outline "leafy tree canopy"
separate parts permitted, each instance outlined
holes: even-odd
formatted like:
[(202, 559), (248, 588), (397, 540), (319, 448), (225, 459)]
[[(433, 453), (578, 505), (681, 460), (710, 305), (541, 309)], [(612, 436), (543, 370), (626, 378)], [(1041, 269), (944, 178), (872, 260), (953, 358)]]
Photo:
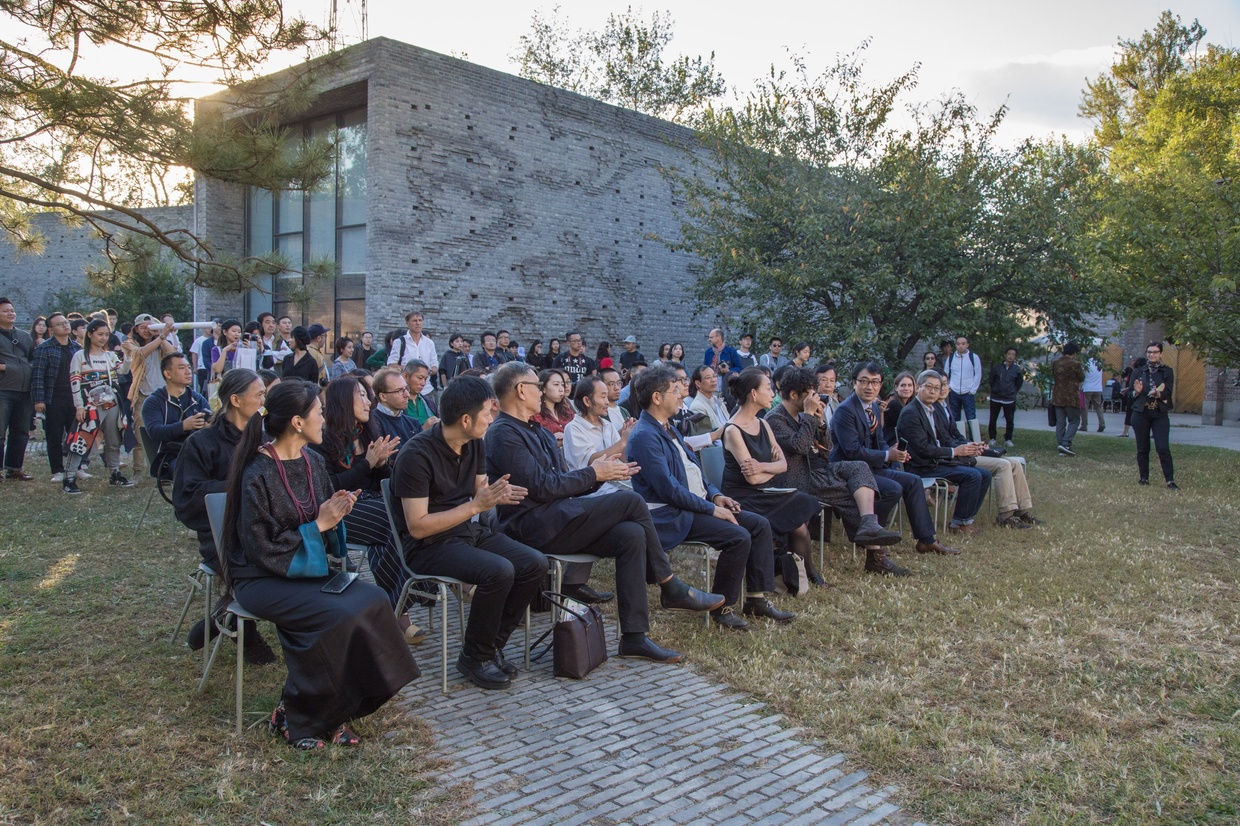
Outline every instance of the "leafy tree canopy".
[(519, 37), (520, 50), (511, 56), (522, 77), (573, 91), (661, 118), (683, 122), (706, 102), (724, 93), (725, 81), (714, 69), (714, 52), (709, 58), (665, 55), (674, 35), (671, 14), (654, 12), (647, 21), (630, 6), (622, 15), (611, 14), (601, 31), (573, 31), (557, 5), (548, 16), (540, 10), (534, 12), (529, 31)]
[[(1173, 340), (1190, 343), (1220, 365), (1240, 366), (1240, 294), (1236, 287), (1240, 264), (1240, 90), (1240, 51), (1201, 44), (1206, 32), (1196, 20), (1188, 26), (1166, 11), (1155, 28), (1135, 41), (1120, 41), (1122, 51), (1110, 75), (1101, 77), (1086, 89), (1082, 110), (1097, 113), (1096, 137), (1109, 155), (1099, 191), (1099, 210), (1087, 229), (1106, 290), (1130, 317), (1160, 320)], [(1116, 106), (1109, 90), (1130, 89)]]
[(893, 364), (902, 362), (923, 338), (957, 330), (984, 337), (1010, 335), (1014, 317), (1025, 325), (1075, 335), (1086, 334), (1084, 318), (1098, 303), (1074, 251), (1082, 201), (1087, 200), (1097, 160), (1092, 152), (1066, 143), (1026, 143), (1012, 151), (995, 146), (994, 136), (1005, 110), (983, 117), (958, 94), (929, 105), (909, 106), (909, 126), (893, 126), (892, 115), (916, 82), (916, 68), (883, 85), (869, 86), (862, 80), (864, 46), (814, 78), (799, 59), (790, 72), (772, 71), (739, 107), (708, 108), (699, 125), (700, 145), (693, 168), (667, 171), (677, 188), (682, 215), (681, 237), (668, 243), (694, 252), (707, 262), (697, 287), (701, 308), (752, 327), (818, 343), (817, 351), (849, 361), (876, 357)]
[[(143, 216), (138, 207), (174, 201), (178, 195), (164, 182), (168, 170), (185, 170), (229, 182), (275, 189), (312, 186), (327, 171), (331, 147), (321, 142), (308, 144), (279, 126), (311, 100), (311, 75), (307, 65), (289, 73), (282, 83), (253, 84), (255, 73), (275, 54), (312, 50), (327, 34), (297, 18), (286, 18), (280, 0), (0, 0), (0, 18), (9, 34), (0, 39), (0, 227), (21, 250), (40, 252), (44, 241), (27, 220), (32, 211), (52, 211), (91, 224), (104, 237), (109, 258), (121, 273), (147, 254), (135, 244), (142, 239), (159, 241), (192, 270), (198, 284), (239, 290), (250, 286), (258, 273), (281, 269), (282, 261), (224, 260), (188, 228), (161, 228)], [(201, 107), (195, 117), (190, 91), (205, 82), (226, 87), (211, 106)], [(135, 59), (147, 61), (148, 79), (117, 79), (118, 68)]]

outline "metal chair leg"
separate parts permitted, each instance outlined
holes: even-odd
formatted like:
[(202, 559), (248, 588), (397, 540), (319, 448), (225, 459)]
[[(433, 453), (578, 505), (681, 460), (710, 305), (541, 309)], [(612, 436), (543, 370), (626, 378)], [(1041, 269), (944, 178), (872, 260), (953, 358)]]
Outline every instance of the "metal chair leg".
[(531, 611), (529, 606), (527, 605), (525, 616), (525, 630), (524, 661), (526, 672), (530, 670), (531, 625)]
[(235, 732), (238, 737), (242, 734), (244, 654), (244, 622), (240, 617), (236, 617), (237, 631), (236, 674), (235, 680), (236, 684), (236, 696), (235, 700), (236, 718)]
[(203, 646), (211, 648), (211, 652), (204, 668), (204, 672), (197, 690), (196, 694), (202, 694), (205, 689), (205, 685), (214, 662), (225, 635), (222, 629), (217, 628), (215, 642), (213, 646)]
[(174, 642), (182, 627), (191, 605), (194, 596), (196, 592), (202, 585), (203, 571), (196, 569), (195, 572), (187, 577), (190, 584), (190, 588), (177, 624), (169, 639), (170, 643)]
[(204, 639), (203, 652), (204, 676), (209, 668), (207, 650), (209, 647), (207, 644), (207, 635), (213, 627), (212, 620), (212, 603), (213, 577), (206, 575), (205, 589), (204, 612), (203, 618), (204, 624)]
[(143, 522), (151, 506), (154, 496), (158, 492), (158, 488), (154, 488), (148, 497), (147, 501), (136, 527), (131, 541), (136, 541)]
[(441, 609), (442, 630), (441, 635), (442, 693), (448, 694), (448, 679), (447, 675), (448, 661), (448, 620), (447, 611), (448, 589), (445, 584), (439, 582), (438, 586)]

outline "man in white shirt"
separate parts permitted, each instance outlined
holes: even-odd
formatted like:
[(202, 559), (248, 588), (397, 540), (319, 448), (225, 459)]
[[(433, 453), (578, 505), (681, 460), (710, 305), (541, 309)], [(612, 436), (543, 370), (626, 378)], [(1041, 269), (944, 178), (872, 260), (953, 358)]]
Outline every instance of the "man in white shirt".
[(945, 367), (948, 373), (949, 393), (949, 409), (953, 422), (959, 422), (963, 419), (967, 421), (974, 442), (982, 442), (981, 426), (976, 417), (975, 396), (982, 379), (982, 365), (979, 358), (969, 350), (969, 339), (961, 334), (955, 340), (955, 351), (949, 358)]
[[(573, 398), (578, 414), (565, 426), (562, 450), (565, 462), (569, 470), (576, 470), (590, 466), (597, 459), (607, 456), (623, 457), (629, 434), (636, 420), (630, 419), (619, 428), (603, 413), (609, 410), (609, 390), (600, 377), (588, 376), (578, 383)], [(630, 479), (604, 482), (598, 489), (586, 496), (598, 496), (621, 490), (633, 490)], [(615, 371), (607, 371), (615, 376)]]
[(626, 424), (630, 425), (635, 422), (635, 417), (627, 419), (619, 404), (620, 397), (623, 389), (623, 383), (619, 371), (614, 368), (605, 368), (599, 371), (599, 377), (605, 386), (607, 393), (607, 404), (605, 416), (617, 431), (623, 430)]
[(1082, 388), (1085, 399), (1085, 408), (1082, 413), (1081, 429), (1088, 432), (1088, 417), (1091, 410), (1095, 411), (1098, 423), (1097, 432), (1105, 432), (1105, 420), (1103, 416), (1103, 372), (1102, 365), (1092, 356), (1085, 364), (1085, 377)]
[(292, 354), (292, 349), (280, 335), (277, 320), (271, 312), (263, 312), (257, 318), (260, 328), (262, 350), (259, 363), (261, 367), (268, 369), (282, 368), (284, 359)]
[[(438, 365), (439, 361), (433, 341), (422, 333), (424, 317), (420, 311), (412, 310), (405, 317), (408, 333), (393, 341), (386, 363), (390, 365), (397, 365), (403, 368), (406, 363), (415, 358), (429, 365)], [(421, 394), (426, 395), (434, 392), (433, 382), (428, 381)]]

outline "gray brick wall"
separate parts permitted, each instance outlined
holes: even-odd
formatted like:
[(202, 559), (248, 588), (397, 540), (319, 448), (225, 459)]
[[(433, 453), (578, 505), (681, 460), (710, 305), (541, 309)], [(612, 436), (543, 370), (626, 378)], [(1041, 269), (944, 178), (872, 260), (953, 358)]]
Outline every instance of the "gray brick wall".
[[(581, 327), (591, 348), (603, 337), (615, 343), (632, 332), (652, 359), (661, 340), (683, 340), (691, 353), (704, 347), (708, 320), (695, 318), (690, 293), (698, 258), (671, 251), (648, 235), (677, 236), (671, 190), (659, 171), (663, 164), (684, 164), (692, 132), (675, 125), (381, 37), (344, 52), (344, 63), (323, 83), (326, 91), (348, 87), (349, 92), (323, 96), (338, 111), (366, 104), (368, 116), (367, 328), (379, 332), (403, 326), (403, 313), (417, 306), (427, 315), (427, 330), (444, 349), (448, 332), (506, 328), (523, 344)], [(198, 181), (196, 192), (200, 228), (222, 251), (242, 252), (243, 194), (210, 181)], [(229, 297), (201, 297), (212, 308), (227, 306)]]
[[(19, 254), (5, 233), (0, 232), (0, 293), (12, 299), (18, 315), (17, 325), (26, 329), (34, 318), (53, 310), (89, 312), (100, 308), (94, 307), (63, 308), (50, 306), (51, 296), (63, 290), (81, 290), (87, 287), (86, 269), (88, 265), (101, 267), (106, 264), (102, 241), (92, 227), (87, 223), (68, 224), (57, 214), (43, 213), (32, 216), (32, 226), (46, 238), (44, 251), (39, 254)], [(195, 209), (191, 206), (143, 209), (141, 213), (165, 230), (192, 228)]]

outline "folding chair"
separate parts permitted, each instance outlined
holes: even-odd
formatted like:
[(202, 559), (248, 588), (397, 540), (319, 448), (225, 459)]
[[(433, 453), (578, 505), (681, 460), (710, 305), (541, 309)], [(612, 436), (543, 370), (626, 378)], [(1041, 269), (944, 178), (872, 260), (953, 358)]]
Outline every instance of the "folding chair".
[[(462, 634), (465, 628), (464, 593), (470, 584), (452, 577), (416, 573), (411, 569), (405, 556), (396, 523), (389, 479), (383, 479), (380, 485), (390, 528), (400, 550), (399, 561), (406, 579), (397, 602), (397, 611), (404, 605), (410, 591), (416, 582), (433, 582), (437, 587), (434, 595), (424, 595), (441, 607), (441, 620), (443, 628), (441, 635), (441, 691), (448, 694), (448, 597), (450, 588), (456, 596), (458, 603), (458, 617)], [(531, 615), (527, 606), (525, 621), (525, 664), (528, 672), (530, 664), (529, 656)], [(434, 630), (433, 605), (427, 605), (430, 630)]]
[[(200, 694), (204, 691), (210, 671), (225, 636), (235, 639), (236, 643), (235, 700), (235, 734), (240, 735), (242, 731), (244, 667), (244, 621), (256, 621), (260, 619), (243, 608), (235, 599), (224, 609), (224, 615), (217, 624), (217, 633), (214, 645), (210, 646), (211, 652), (204, 667), (204, 671), (196, 693)], [(204, 499), (213, 536), (217, 548), (222, 547), (221, 542), (226, 501), (226, 493), (214, 493), (206, 495)], [(233, 615), (235, 628), (231, 632), (227, 627), (227, 619), (228, 615)]]
[[(199, 563), (196, 570), (187, 577), (190, 587), (181, 613), (177, 624), (170, 637), (170, 642), (175, 642), (187, 616), (194, 597), (199, 590), (204, 590), (204, 609), (203, 614), (204, 632), (212, 626), (211, 616), (213, 581), (219, 574), (213, 569), (204, 563)], [(203, 651), (204, 675), (207, 671), (209, 656), (209, 645), (204, 644)]]
[(925, 490), (932, 490), (935, 494), (935, 506), (933, 518), (935, 527), (938, 532), (945, 534), (947, 530), (950, 511), (950, 485), (947, 479), (935, 477), (920, 477)]
[(156, 480), (155, 486), (148, 497), (146, 504), (135, 529), (133, 537), (135, 541), (153, 500), (157, 492), (169, 505), (173, 505), (171, 494), (172, 479), (163, 477), (160, 473), (158, 467), (160, 463), (156, 450), (156, 445), (145, 426), (139, 426), (138, 431), (138, 436), (148, 460), (148, 471), (150, 476)]

